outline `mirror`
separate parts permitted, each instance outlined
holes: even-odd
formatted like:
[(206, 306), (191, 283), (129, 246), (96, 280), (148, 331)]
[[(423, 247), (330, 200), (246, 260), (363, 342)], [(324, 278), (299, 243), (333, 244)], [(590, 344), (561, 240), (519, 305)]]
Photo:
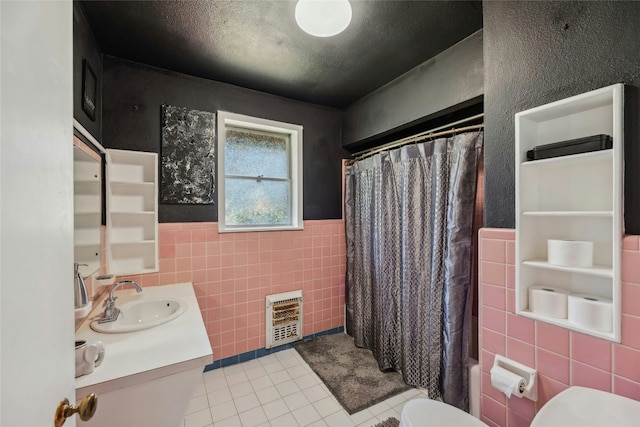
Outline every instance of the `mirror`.
[(101, 210), (102, 206), (101, 191), (102, 161), (100, 156), (88, 147), (74, 135), (74, 260), (81, 264), (87, 264), (79, 267), (83, 277), (88, 277), (100, 269), (101, 263), (101, 233), (102, 215)]

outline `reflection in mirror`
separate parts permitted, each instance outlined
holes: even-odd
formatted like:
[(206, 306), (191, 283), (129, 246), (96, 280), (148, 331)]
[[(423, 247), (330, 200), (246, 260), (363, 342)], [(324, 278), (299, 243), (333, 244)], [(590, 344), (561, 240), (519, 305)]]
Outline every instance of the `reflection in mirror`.
[(81, 264), (79, 271), (83, 277), (87, 277), (99, 270), (101, 258), (100, 254), (101, 244), (101, 209), (102, 205), (101, 194), (101, 157), (74, 136), (74, 261)]

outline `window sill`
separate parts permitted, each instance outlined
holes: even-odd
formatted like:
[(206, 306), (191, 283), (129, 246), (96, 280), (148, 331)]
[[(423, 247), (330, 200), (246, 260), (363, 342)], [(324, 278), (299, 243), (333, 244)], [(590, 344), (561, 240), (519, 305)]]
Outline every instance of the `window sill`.
[(218, 231), (220, 234), (225, 233), (248, 232), (259, 232), (282, 231), (299, 231), (304, 230), (303, 224), (293, 226), (289, 225), (266, 227), (262, 226), (250, 227), (225, 227), (219, 224)]

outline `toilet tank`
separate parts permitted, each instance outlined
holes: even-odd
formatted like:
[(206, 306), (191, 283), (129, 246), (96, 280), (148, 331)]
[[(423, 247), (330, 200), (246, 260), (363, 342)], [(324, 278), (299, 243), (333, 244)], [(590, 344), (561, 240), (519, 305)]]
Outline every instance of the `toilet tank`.
[(469, 393), (469, 413), (476, 418), (480, 419), (480, 370), (479, 365), (477, 360), (470, 358), (468, 362)]

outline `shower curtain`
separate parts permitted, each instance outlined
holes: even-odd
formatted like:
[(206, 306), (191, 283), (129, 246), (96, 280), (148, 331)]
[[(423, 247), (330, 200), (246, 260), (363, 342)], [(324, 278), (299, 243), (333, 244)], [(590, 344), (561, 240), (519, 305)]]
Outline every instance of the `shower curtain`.
[(404, 146), (390, 151), (385, 151), (346, 167), (345, 220), (347, 252), (347, 333), (354, 337), (355, 344), (372, 350), (381, 370), (401, 370), (407, 384), (426, 388), (430, 398), (439, 398), (463, 410), (468, 410), (468, 386), (467, 367), (472, 290), (471, 285), (472, 234), (475, 200), (477, 167), (483, 140), (483, 132), (474, 132)]

